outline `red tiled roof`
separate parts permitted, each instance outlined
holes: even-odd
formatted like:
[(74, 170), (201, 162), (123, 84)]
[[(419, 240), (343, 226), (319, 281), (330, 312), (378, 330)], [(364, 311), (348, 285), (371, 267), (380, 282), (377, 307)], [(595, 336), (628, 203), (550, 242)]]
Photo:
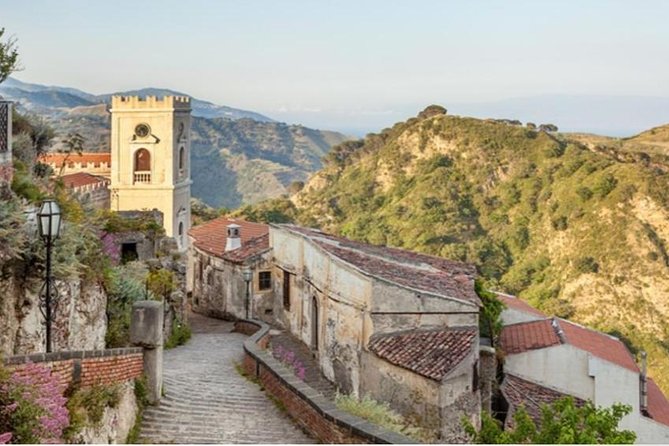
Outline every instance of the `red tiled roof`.
[(495, 293), (499, 300), (505, 304), (507, 308), (527, 313), (544, 318), (548, 316), (545, 314), (533, 307), (523, 300), (517, 297), (502, 293)]
[(669, 425), (669, 402), (662, 391), (652, 379), (648, 378), (647, 382), (648, 384), (647, 388), (648, 392), (647, 396), (648, 412), (651, 418), (656, 421), (665, 425)]
[[(242, 220), (223, 217), (218, 218), (194, 227), (190, 229), (189, 234), (194, 239), (193, 244), (196, 248), (227, 260), (238, 262), (242, 261), (248, 257), (269, 249), (269, 226), (265, 224), (250, 222)], [(225, 252), (227, 237), (227, 227), (232, 224), (236, 224), (240, 226), (240, 232), (242, 247), (232, 251)]]
[(440, 381), (464, 359), (472, 352), (478, 329), (473, 327), (464, 327), (438, 330), (420, 330), (371, 336), (369, 343), (369, 350), (391, 363), (434, 380)]
[[(541, 408), (543, 404), (550, 404), (559, 399), (568, 395), (559, 391), (545, 387), (510, 374), (506, 374), (505, 378), (500, 388), (504, 397), (509, 404), (509, 411), (507, 417), (507, 424), (512, 424), (512, 415), (518, 407), (524, 406), (527, 411), (529, 416), (538, 424), (541, 420)], [(584, 400), (572, 396), (577, 406), (585, 404)]]
[(326, 251), (352, 265), (367, 274), (378, 277), (384, 280), (421, 291), (464, 301), (478, 306), (482, 305), (474, 290), (474, 279), (477, 271), (473, 265), (449, 260), (442, 258), (384, 246), (377, 246), (354, 241), (324, 233), (320, 231), (291, 225), (277, 225), (278, 227), (301, 234), (311, 240)]
[(102, 177), (94, 175), (84, 172), (78, 172), (72, 174), (64, 175), (60, 178), (65, 186), (71, 188), (75, 188), (87, 185), (95, 184), (100, 183), (106, 183), (109, 181)]
[(85, 152), (80, 154), (76, 153), (69, 154), (65, 153), (58, 153), (53, 152), (49, 153), (45, 153), (39, 157), (40, 162), (47, 164), (53, 163), (60, 166), (67, 157), (67, 163), (81, 163), (85, 164), (90, 163), (111, 163), (111, 153)]
[(612, 336), (590, 329), (581, 326), (563, 319), (551, 318), (542, 320), (519, 323), (505, 326), (502, 331), (500, 338), (501, 347), (508, 354), (516, 354), (530, 350), (544, 348), (562, 344), (569, 344), (575, 347), (588, 352), (595, 356), (638, 373), (639, 369), (627, 347), (618, 339)]
[(544, 319), (542, 320), (514, 324), (503, 327), (500, 337), (500, 345), (506, 354), (513, 354), (520, 353), (531, 350), (544, 348), (560, 344), (560, 340), (555, 331), (551, 323), (551, 319)]
[(559, 318), (559, 326), (564, 333), (566, 343), (570, 344), (578, 348), (589, 352), (595, 356), (623, 367), (635, 372), (639, 373), (640, 371), (633, 357), (625, 345), (618, 339), (614, 337), (579, 325)]

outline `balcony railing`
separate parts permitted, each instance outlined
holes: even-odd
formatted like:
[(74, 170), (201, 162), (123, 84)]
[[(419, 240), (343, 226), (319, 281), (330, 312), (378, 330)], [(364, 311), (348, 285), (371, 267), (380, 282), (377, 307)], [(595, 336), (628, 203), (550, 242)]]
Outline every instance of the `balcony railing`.
[(135, 172), (134, 173), (134, 184), (141, 183), (151, 183), (151, 172), (149, 171), (137, 171)]

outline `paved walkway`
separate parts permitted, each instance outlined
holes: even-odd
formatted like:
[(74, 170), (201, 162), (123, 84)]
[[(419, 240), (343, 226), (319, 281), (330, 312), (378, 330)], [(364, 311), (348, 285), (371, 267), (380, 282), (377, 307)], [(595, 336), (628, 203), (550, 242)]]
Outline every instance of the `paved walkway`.
[(145, 409), (140, 439), (152, 443), (313, 443), (314, 441), (305, 434), (282, 412), (267, 397), (257, 385), (240, 376), (234, 365), (241, 362), (243, 355), (242, 344), (246, 336), (239, 333), (231, 333), (234, 324), (193, 314), (190, 319), (194, 337), (185, 345), (164, 352), (164, 395), (159, 406)]

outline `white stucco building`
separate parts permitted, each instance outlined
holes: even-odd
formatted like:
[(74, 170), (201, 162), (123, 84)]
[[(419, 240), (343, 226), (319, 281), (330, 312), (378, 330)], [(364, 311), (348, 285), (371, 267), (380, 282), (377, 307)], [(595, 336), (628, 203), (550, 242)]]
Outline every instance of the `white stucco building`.
[(506, 355), (504, 364), (505, 380), (502, 385), (502, 392), (510, 406), (508, 419), (518, 405), (524, 404), (532, 416), (537, 414), (538, 402), (549, 402), (563, 395), (570, 395), (580, 400), (590, 400), (597, 406), (609, 407), (615, 403), (622, 403), (632, 406), (632, 412), (621, 421), (620, 428), (636, 431), (638, 443), (669, 443), (669, 403), (660, 389), (637, 365), (634, 358), (624, 344), (617, 338), (559, 318), (543, 318), (505, 325), (500, 338), (501, 347)]

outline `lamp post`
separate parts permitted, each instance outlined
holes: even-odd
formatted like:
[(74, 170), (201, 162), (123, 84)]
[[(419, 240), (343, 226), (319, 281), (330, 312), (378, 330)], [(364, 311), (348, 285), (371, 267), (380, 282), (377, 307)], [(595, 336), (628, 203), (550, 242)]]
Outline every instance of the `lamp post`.
[(43, 240), (46, 246), (46, 277), (44, 286), (45, 290), (43, 296), (41, 296), (44, 307), (43, 313), (46, 323), (46, 349), (47, 353), (52, 351), (51, 333), (52, 311), (52, 297), (55, 297), (56, 291), (51, 274), (51, 251), (53, 243), (60, 234), (61, 218), (61, 213), (58, 205), (53, 199), (47, 199), (42, 204), (37, 214), (39, 233)]
[(243, 272), (243, 276), (244, 280), (246, 283), (246, 296), (245, 305), (246, 319), (249, 319), (249, 315), (250, 293), (250, 283), (252, 279), (253, 275), (252, 270), (249, 268), (244, 268)]

